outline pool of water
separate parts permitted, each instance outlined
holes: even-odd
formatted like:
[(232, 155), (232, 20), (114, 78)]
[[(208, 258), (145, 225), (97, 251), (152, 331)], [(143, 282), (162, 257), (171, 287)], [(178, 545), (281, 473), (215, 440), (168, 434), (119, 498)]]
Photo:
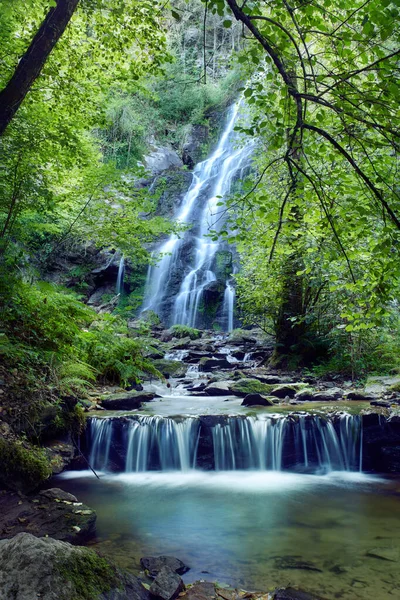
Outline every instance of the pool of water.
[(274, 472), (247, 471), (213, 472), (192, 471), (187, 473), (177, 472), (153, 472), (115, 475), (102, 474), (99, 481), (89, 472), (68, 472), (58, 477), (56, 484), (73, 494), (97, 511), (97, 536), (92, 545), (120, 566), (136, 573), (140, 571), (139, 558), (146, 555), (170, 554), (182, 560), (192, 568), (184, 577), (186, 582), (202, 579), (217, 581), (246, 589), (269, 591), (278, 585), (297, 585), (324, 598), (389, 600), (400, 597), (400, 482), (350, 473), (332, 473), (324, 476)]

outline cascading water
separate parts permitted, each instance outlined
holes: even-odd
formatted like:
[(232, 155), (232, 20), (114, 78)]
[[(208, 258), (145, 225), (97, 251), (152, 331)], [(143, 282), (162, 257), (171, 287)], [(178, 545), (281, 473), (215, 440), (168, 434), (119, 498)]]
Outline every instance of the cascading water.
[(235, 288), (228, 282), (225, 289), (224, 297), (223, 310), (223, 314), (226, 315), (226, 330), (230, 333), (233, 329), (234, 315), (235, 293)]
[(178, 223), (185, 224), (191, 223), (192, 227), (182, 238), (172, 235), (158, 250), (162, 257), (156, 265), (149, 267), (145, 291), (143, 310), (151, 309), (161, 316), (167, 325), (180, 324), (194, 326), (198, 325), (199, 311), (204, 292), (214, 281), (229, 288), (227, 302), (223, 304), (221, 321), (226, 324), (226, 328), (233, 328), (233, 305), (234, 297), (231, 286), (224, 281), (217, 281), (215, 270), (215, 258), (217, 251), (225, 247), (221, 242), (212, 241), (208, 236), (211, 229), (218, 230), (223, 226), (218, 216), (220, 204), (230, 191), (232, 183), (237, 177), (243, 177), (250, 163), (254, 139), (243, 145), (234, 129), (239, 113), (240, 101), (229, 110), (226, 126), (216, 149), (207, 160), (195, 166), (192, 183), (175, 218)]
[(152, 470), (171, 470), (186, 471), (196, 468), (213, 469), (217, 471), (236, 470), (305, 470), (309, 472), (334, 471), (362, 471), (362, 421), (360, 417), (342, 414), (332, 419), (313, 415), (297, 414), (286, 417), (279, 416), (251, 417), (190, 417), (175, 419), (156, 416), (137, 416), (130, 418), (92, 418), (89, 422), (89, 460), (92, 467), (101, 470), (115, 470), (133, 472)]
[(116, 292), (117, 294), (121, 294), (123, 287), (125, 264), (124, 258), (122, 255), (120, 260), (118, 272), (116, 286)]

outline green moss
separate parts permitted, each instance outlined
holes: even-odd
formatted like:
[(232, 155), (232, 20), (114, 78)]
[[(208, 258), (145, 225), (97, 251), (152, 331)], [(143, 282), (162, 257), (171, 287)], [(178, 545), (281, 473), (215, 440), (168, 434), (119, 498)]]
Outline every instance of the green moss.
[(202, 334), (200, 330), (183, 325), (173, 325), (170, 330), (172, 334), (176, 337), (181, 338), (188, 337), (192, 340), (195, 340), (201, 338)]
[(55, 568), (62, 578), (71, 583), (74, 588), (74, 595), (72, 600), (94, 600), (102, 594), (118, 587), (119, 581), (118, 574), (115, 568), (106, 560), (93, 551), (88, 549), (82, 549), (79, 555), (75, 553), (66, 558), (63, 554), (56, 561)]
[(48, 458), (44, 450), (21, 441), (10, 441), (0, 438), (0, 481), (8, 487), (12, 489), (26, 491), (30, 491), (36, 488), (44, 481), (49, 478), (52, 472)]

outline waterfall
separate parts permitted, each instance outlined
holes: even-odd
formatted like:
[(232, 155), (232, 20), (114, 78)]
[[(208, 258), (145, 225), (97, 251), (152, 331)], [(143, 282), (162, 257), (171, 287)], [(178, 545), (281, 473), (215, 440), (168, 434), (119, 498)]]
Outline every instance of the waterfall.
[(227, 327), (226, 331), (231, 332), (233, 329), (233, 316), (234, 312), (235, 292), (235, 288), (231, 285), (228, 282), (225, 289), (223, 307), (223, 314)]
[(226, 125), (216, 149), (209, 158), (195, 166), (191, 185), (175, 217), (178, 223), (192, 225), (192, 229), (181, 238), (173, 234), (158, 250), (162, 260), (148, 269), (143, 310), (151, 309), (160, 315), (169, 325), (176, 324), (196, 326), (204, 290), (217, 279), (214, 262), (216, 252), (223, 247), (221, 242), (213, 241), (208, 237), (211, 229), (220, 230), (222, 225), (219, 212), (235, 178), (240, 177), (246, 170), (250, 163), (254, 141), (249, 141), (244, 145), (240, 143), (240, 139), (234, 128), (238, 118), (240, 101), (229, 110)]
[(316, 472), (327, 471), (362, 471), (362, 417), (343, 414), (330, 418), (304, 414), (296, 414), (288, 416), (271, 415), (255, 417), (187, 417), (176, 419), (157, 416), (141, 416), (117, 418), (90, 418), (89, 423), (89, 462), (94, 469), (134, 472), (153, 470), (171, 470), (186, 471), (201, 467), (218, 471), (235, 470), (284, 470)]
[(119, 264), (116, 287), (116, 293), (119, 294), (122, 292), (123, 288), (124, 277), (125, 265), (123, 256), (122, 255)]

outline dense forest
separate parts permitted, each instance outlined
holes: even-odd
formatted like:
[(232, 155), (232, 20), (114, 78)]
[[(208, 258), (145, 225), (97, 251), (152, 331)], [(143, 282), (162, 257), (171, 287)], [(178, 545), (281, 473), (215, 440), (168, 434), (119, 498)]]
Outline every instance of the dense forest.
[[(262, 395), (261, 404), (273, 406), (272, 396), (300, 403), (329, 388), (328, 382), (346, 382), (355, 400), (371, 400), (389, 411), (400, 390), (400, 233), (399, 142), (400, 92), (399, 0), (250, 0), (0, 0), (0, 462), (0, 485), (29, 493), (77, 457), (101, 471), (103, 461), (81, 448), (88, 410), (100, 410), (104, 393), (145, 392), (156, 381), (171, 390), (170, 380), (189, 378), (188, 363), (213, 376), (213, 398), (225, 393)], [(377, 397), (360, 394), (371, 375), (388, 381)], [(224, 355), (236, 353), (235, 374), (219, 373), (231, 368)], [(222, 470), (242, 463), (239, 454), (231, 465), (223, 453)], [(95, 582), (92, 589), (75, 598), (98, 598)], [(68, 446), (69, 456), (53, 447), (55, 440)], [(293, 383), (292, 387), (275, 392), (273, 384)], [(188, 389), (203, 395), (206, 383)]]

